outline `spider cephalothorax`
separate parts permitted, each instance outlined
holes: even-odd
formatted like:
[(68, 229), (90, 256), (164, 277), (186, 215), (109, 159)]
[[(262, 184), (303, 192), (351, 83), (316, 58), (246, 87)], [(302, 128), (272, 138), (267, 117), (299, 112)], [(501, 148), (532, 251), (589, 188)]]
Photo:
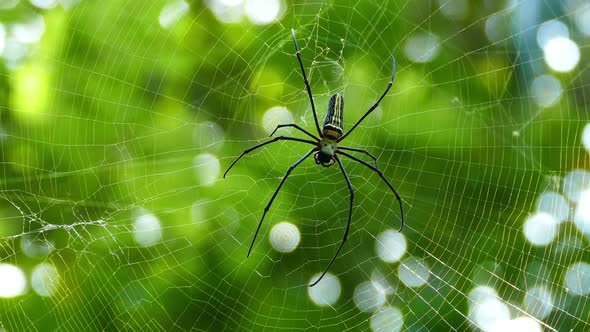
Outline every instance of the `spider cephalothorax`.
[[(344, 99), (342, 95), (338, 93), (334, 94), (330, 99), (322, 130), (319, 125), (312, 93), (305, 71), (293, 28), (292, 35), (298, 60), (302, 73), (305, 85), (310, 101), (316, 127), (319, 137), (295, 124), (280, 124), (269, 136), (273, 136), (278, 129), (286, 127), (292, 127), (314, 139), (310, 140), (285, 136), (276, 137), (246, 150), (231, 164), (224, 174), (224, 178), (231, 168), (245, 155), (254, 150), (271, 143), (281, 140), (287, 140), (310, 144), (315, 146), (288, 169), (269, 202), (265, 208), (251, 243), (247, 256), (249, 257), (265, 216), (285, 181), (293, 170), (313, 153), (316, 163), (328, 168), (337, 163), (344, 177), (350, 193), (350, 202), (347, 223), (341, 244), (326, 268), (317, 280), (309, 286), (315, 286), (325, 275), (335, 260), (347, 239), (350, 228), (354, 195), (354, 189), (338, 155), (345, 156), (375, 171), (385, 182), (392, 191), (398, 200), (401, 216), (400, 232), (403, 228), (404, 222), (404, 214), (401, 199), (398, 193), (384, 176), (381, 170), (376, 166), (376, 158), (366, 150), (339, 146), (338, 143), (342, 141), (374, 110), (389, 91), (393, 83), (396, 66), (395, 59), (392, 55), (392, 62), (393, 66), (391, 78), (385, 91), (377, 101), (352, 127), (347, 133), (343, 135), (343, 119)], [(344, 151), (364, 153), (373, 159), (375, 165), (372, 165)]]
[(315, 154), (314, 157), (316, 164), (319, 164), (325, 167), (329, 167), (335, 164), (336, 162), (334, 158), (337, 150), (337, 141), (332, 139), (326, 138), (322, 138), (318, 144), (318, 150)]

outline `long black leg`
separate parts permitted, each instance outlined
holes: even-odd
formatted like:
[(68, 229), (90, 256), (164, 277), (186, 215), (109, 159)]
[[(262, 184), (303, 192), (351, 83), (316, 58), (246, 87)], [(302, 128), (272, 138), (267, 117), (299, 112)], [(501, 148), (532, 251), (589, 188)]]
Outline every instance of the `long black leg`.
[(346, 172), (340, 160), (336, 155), (334, 158), (337, 162), (339, 166), (346, 181), (350, 194), (350, 203), (347, 223), (346, 227), (341, 244), (335, 254), (326, 268), (318, 279), (309, 286), (312, 287), (318, 283), (324, 276), (328, 271), (332, 265), (339, 254), (343, 246), (347, 239), (349, 232), (351, 221), (352, 212), (354, 196), (354, 189)]
[(291, 29), (293, 39), (296, 50), (296, 55), (298, 59), (302, 73), (306, 88), (311, 104), (313, 114), (315, 123), (318, 133), (318, 135), (322, 135), (319, 124), (317, 116), (313, 98), (311, 88), (305, 72), (304, 66), (302, 62), (302, 59), (300, 51), (295, 35), (295, 30)]
[(308, 140), (298, 138), (282, 136), (278, 136), (280, 137), (276, 137), (271, 140), (264, 142), (246, 150), (233, 162), (225, 172), (223, 176), (223, 178), (225, 178), (230, 169), (245, 155), (249, 153), (254, 150), (271, 143), (281, 140), (287, 140), (301, 142), (310, 144), (315, 145), (317, 145), (317, 142), (315, 142)]
[(283, 125), (278, 125), (275, 129), (269, 136), (273, 136), (278, 129), (285, 127), (293, 127), (309, 136), (314, 139), (318, 141), (319, 141), (319, 138), (314, 135), (310, 133), (306, 130), (296, 124), (281, 124)]
[(284, 183), (292, 171), (307, 158), (315, 151), (318, 149), (314, 147), (300, 159), (291, 166), (290, 166), (285, 175), (278, 186), (269, 202), (265, 208), (261, 219), (258, 225), (247, 255), (248, 258), (250, 254), (262, 224), (265, 216), (268, 211), (281, 188)]
[(338, 149), (348, 151), (353, 151), (363, 153), (367, 155), (371, 158), (372, 158), (374, 162), (376, 167), (377, 167), (377, 158), (369, 152), (365, 150), (361, 149), (346, 147), (344, 147), (338, 146)]
[(339, 142), (343, 140), (362, 122), (372, 111), (376, 109), (379, 104), (386, 95), (391, 88), (394, 80), (396, 69), (396, 62), (394, 57), (392, 54), (392, 75), (387, 87), (384, 92), (374, 105), (358, 120), (350, 130), (337, 140)]
[(381, 170), (380, 170), (376, 167), (364, 161), (345, 152), (339, 151), (335, 152), (337, 153), (346, 156), (349, 158), (362, 164), (376, 172), (386, 183), (388, 186), (392, 191), (396, 197), (398, 201), (401, 215), (401, 225), (399, 231), (401, 232), (404, 226), (404, 216), (402, 202), (401, 198), (397, 192), (394, 188), (385, 177), (382, 172)]

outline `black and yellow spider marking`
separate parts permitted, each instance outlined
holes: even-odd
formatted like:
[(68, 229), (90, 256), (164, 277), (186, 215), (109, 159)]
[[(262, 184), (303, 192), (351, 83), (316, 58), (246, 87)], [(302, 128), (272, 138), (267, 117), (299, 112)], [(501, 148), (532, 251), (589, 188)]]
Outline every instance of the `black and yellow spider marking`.
[[(296, 55), (299, 63), (307, 92), (310, 101), (316, 127), (319, 137), (310, 133), (296, 124), (280, 124), (269, 136), (273, 136), (278, 129), (286, 127), (292, 127), (302, 132), (315, 140), (312, 140), (283, 136), (276, 137), (246, 150), (231, 164), (224, 174), (224, 178), (232, 167), (245, 155), (268, 144), (282, 140), (295, 141), (310, 144), (315, 146), (288, 169), (264, 210), (263, 214), (260, 220), (248, 251), (247, 257), (249, 257), (263, 221), (273, 202), (285, 181), (293, 170), (313, 153), (316, 163), (328, 168), (337, 163), (344, 177), (350, 193), (350, 201), (347, 225), (341, 243), (332, 259), (318, 279), (309, 286), (312, 287), (320, 281), (331, 267), (347, 239), (350, 228), (354, 195), (354, 189), (338, 155), (345, 156), (375, 171), (384, 181), (394, 194), (398, 202), (401, 215), (400, 233), (404, 225), (404, 216), (401, 198), (397, 192), (377, 166), (377, 159), (366, 150), (339, 146), (338, 143), (344, 140), (379, 104), (391, 88), (395, 77), (396, 65), (395, 59), (392, 54), (392, 71), (391, 78), (384, 92), (380, 97), (358, 121), (354, 124), (350, 130), (343, 135), (343, 122), (344, 100), (343, 96), (337, 93), (332, 96), (328, 104), (328, 110), (321, 131), (319, 125), (312, 93), (305, 71), (294, 31), (292, 28), (292, 36), (296, 51)], [(374, 160), (375, 165), (373, 165), (344, 151), (364, 153)]]

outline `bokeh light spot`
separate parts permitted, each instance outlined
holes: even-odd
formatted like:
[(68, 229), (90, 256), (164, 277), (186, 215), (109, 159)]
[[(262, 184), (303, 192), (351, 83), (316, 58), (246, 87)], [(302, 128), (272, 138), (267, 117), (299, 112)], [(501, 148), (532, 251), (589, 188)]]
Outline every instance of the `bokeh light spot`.
[(491, 327), (488, 331), (493, 332), (541, 332), (543, 331), (540, 323), (536, 320), (530, 317), (519, 317), (514, 319), (506, 320), (499, 321)]
[(526, 239), (534, 245), (541, 246), (547, 245), (553, 241), (557, 234), (557, 225), (558, 223), (552, 215), (544, 212), (538, 212), (528, 217), (525, 222), (524, 227), (524, 232)]
[(441, 13), (448, 18), (454, 20), (459, 20), (463, 19), (467, 16), (469, 8), (469, 2), (466, 0), (438, 0)]
[(471, 305), (469, 309), (469, 318), (480, 328), (485, 331), (493, 331), (497, 324), (504, 322), (510, 319), (510, 313), (508, 307), (500, 299), (492, 297), (482, 298), (482, 301), (481, 301)]
[(278, 251), (285, 253), (292, 252), (296, 248), (300, 241), (300, 234), (299, 230), (296, 226), (289, 222), (281, 222), (272, 227), (270, 234), (270, 242), (273, 248)]
[(587, 123), (583, 130), (582, 137), (582, 143), (585, 149), (590, 153), (590, 123)]
[(47, 240), (37, 239), (33, 239), (28, 236), (23, 236), (21, 239), (21, 248), (26, 255), (30, 257), (44, 257), (48, 255), (54, 248), (54, 244)]
[(485, 32), (487, 37), (490, 42), (494, 43), (498, 43), (508, 38), (510, 34), (509, 28), (510, 24), (510, 18), (504, 14), (500, 13), (498, 14), (493, 14), (488, 17), (485, 22)]
[(382, 307), (385, 303), (386, 298), (384, 293), (375, 288), (372, 282), (363, 282), (356, 287), (354, 291), (353, 300), (355, 304), (361, 311), (366, 312), (373, 312)]
[(586, 6), (583, 8), (581, 8), (574, 13), (574, 21), (577, 27), (580, 32), (587, 36), (590, 36), (590, 6)]
[(580, 49), (576, 43), (568, 38), (562, 37), (557, 37), (548, 41), (543, 49), (545, 60), (549, 67), (558, 72), (568, 72), (574, 69), (577, 65), (580, 59)]
[(138, 217), (135, 221), (134, 226), (134, 230), (133, 234), (136, 242), (142, 246), (150, 246), (155, 244), (161, 240), (162, 234), (162, 228), (159, 219), (154, 215), (150, 213), (144, 213)]
[(560, 37), (569, 38), (569, 30), (565, 24), (558, 20), (551, 20), (545, 22), (540, 25), (537, 31), (537, 42), (540, 48), (544, 48), (548, 43), (552, 39)]
[(21, 269), (13, 265), (5, 263), (0, 263), (0, 297), (7, 298), (14, 297), (23, 294), (26, 288), (26, 280), (25, 275)]
[(561, 194), (554, 192), (545, 192), (538, 198), (537, 203), (537, 208), (539, 212), (544, 212), (550, 214), (559, 223), (565, 221), (569, 216), (569, 204), (567, 200)]
[(404, 235), (397, 231), (393, 230), (386, 230), (378, 235), (376, 241), (376, 245), (375, 245), (378, 256), (384, 261), (388, 263), (398, 262), (405, 253), (407, 249), (407, 243)]
[(39, 15), (35, 15), (20, 23), (13, 25), (12, 29), (12, 33), (17, 41), (26, 44), (38, 43), (45, 32), (45, 22), (43, 16)]
[(437, 36), (431, 33), (417, 33), (408, 38), (404, 48), (405, 55), (411, 60), (415, 62), (423, 63), (430, 62), (435, 59), (438, 54), (440, 49), (439, 40)]
[(43, 9), (50, 9), (56, 7), (58, 3), (58, 0), (29, 0), (33, 6)]
[(58, 287), (59, 281), (59, 275), (57, 269), (53, 265), (45, 263), (41, 263), (34, 268), (32, 273), (31, 280), (31, 284), (34, 291), (41, 296), (45, 297), (50, 296), (54, 294)]
[[(291, 113), (287, 108), (283, 107), (272, 107), (266, 111), (263, 117), (262, 122), (265, 131), (270, 134), (275, 130), (278, 125), (283, 124), (290, 124), (294, 123), (293, 117)], [(289, 133), (289, 128), (284, 128), (279, 130)]]
[(406, 285), (410, 287), (418, 287), (423, 285), (427, 283), (430, 273), (429, 267), (426, 262), (420, 259), (416, 259), (411, 257), (402, 262), (399, 267), (398, 270), (399, 279)]
[(220, 170), (220, 164), (218, 158), (214, 155), (205, 153), (196, 156), (193, 161), (197, 182), (202, 185), (211, 186), (218, 178)]
[(24, 61), (29, 52), (28, 47), (24, 44), (18, 41), (13, 34), (8, 34), (5, 40), (4, 49), (2, 53), (2, 57), (4, 58), (6, 67), (10, 69), (15, 69), (19, 67)]
[(218, 20), (224, 23), (236, 23), (242, 20), (244, 12), (243, 0), (207, 0), (207, 4)]
[(189, 4), (183, 0), (175, 0), (170, 2), (164, 6), (160, 13), (159, 20), (160, 25), (165, 29), (169, 29), (177, 23), (189, 12), (190, 8)]
[(5, 27), (1, 22), (0, 25), (0, 56), (3, 54), (6, 43), (6, 31)]
[(69, 9), (72, 8), (81, 2), (83, 0), (60, 0), (60, 1), (62, 5), (65, 9)]
[(404, 321), (402, 312), (396, 307), (386, 306), (381, 308), (371, 316), (370, 321), (370, 327), (373, 332), (397, 332), (401, 331)]
[(265, 25), (271, 23), (275, 20), (279, 19), (283, 11), (284, 5), (281, 0), (245, 0), (245, 11), (246, 15), (252, 23), (259, 25)]
[(57, 7), (58, 1), (59, 0), (29, 0), (33, 6), (43, 9), (48, 9), (55, 8), (56, 5)]
[(569, 291), (575, 295), (585, 295), (585, 296), (590, 294), (590, 264), (583, 262), (579, 262), (571, 265), (568, 269), (566, 273), (565, 280), (565, 285)]
[(563, 90), (561, 84), (559, 80), (553, 76), (549, 75), (542, 75), (534, 79), (531, 85), (531, 91), (532, 97), (536, 104), (544, 108), (550, 107), (555, 105), (560, 100)]
[(548, 289), (544, 286), (536, 286), (527, 290), (523, 302), (524, 308), (526, 312), (540, 319), (546, 318), (551, 312), (553, 308), (553, 298), (551, 294)]
[[(308, 294), (310, 298), (316, 305), (321, 306), (327, 306), (335, 304), (339, 297), (341, 293), (341, 287), (340, 282), (338, 278), (332, 274), (328, 272), (316, 285), (312, 287), (308, 287)], [(310, 278), (310, 284), (316, 281), (320, 277), (321, 273), (319, 273)]]
[(498, 295), (495, 289), (491, 287), (483, 285), (476, 287), (470, 291), (468, 295), (469, 301), (469, 305), (472, 306), (478, 303), (482, 303), (485, 299), (492, 298), (497, 299)]
[(226, 6), (237, 6), (243, 3), (243, 0), (219, 0), (220, 3)]
[(579, 230), (586, 235), (590, 235), (590, 190), (585, 190), (580, 194), (580, 198), (574, 214), (574, 223)]
[(393, 294), (395, 291), (395, 287), (388, 281), (386, 276), (381, 272), (378, 270), (374, 270), (371, 276), (371, 281), (374, 287), (379, 291), (387, 295)]
[(577, 202), (579, 201), (581, 193), (586, 190), (590, 188), (590, 174), (584, 170), (578, 169), (569, 173), (565, 176), (563, 185), (564, 189), (564, 193), (570, 201)]

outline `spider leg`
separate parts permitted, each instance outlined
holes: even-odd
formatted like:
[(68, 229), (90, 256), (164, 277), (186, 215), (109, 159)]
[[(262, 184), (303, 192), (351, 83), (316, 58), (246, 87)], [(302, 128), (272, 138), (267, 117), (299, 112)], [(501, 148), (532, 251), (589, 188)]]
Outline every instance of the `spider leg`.
[(371, 158), (373, 159), (376, 168), (377, 166), (377, 158), (372, 154), (366, 150), (360, 149), (355, 148), (345, 147), (338, 146), (338, 149), (348, 151), (353, 151), (363, 153), (367, 155)]
[(319, 135), (321, 136), (322, 132), (321, 132), (317, 116), (313, 98), (311, 88), (305, 72), (304, 66), (302, 62), (302, 59), (300, 51), (295, 35), (295, 30), (291, 29), (292, 36), (294, 43), (296, 51), (296, 55), (298, 59), (302, 73), (306, 88), (311, 104), (313, 114), (316, 127)]
[(319, 278), (309, 286), (312, 287), (315, 285), (323, 278), (330, 268), (339, 254), (343, 246), (347, 239), (349, 232), (351, 221), (352, 210), (353, 206), (354, 194), (354, 189), (346, 172), (340, 160), (336, 155), (334, 158), (337, 162), (339, 166), (346, 181), (350, 194), (350, 203), (347, 223), (343, 238), (341, 243), (335, 254)]
[(393, 54), (391, 58), (392, 60), (392, 71), (391, 78), (384, 92), (374, 105), (353, 125), (349, 131), (338, 139), (338, 142), (342, 141), (375, 109), (386, 95), (391, 88), (394, 80), (396, 69), (396, 62), (394, 57)]
[(245, 155), (261, 147), (274, 142), (281, 140), (287, 140), (301, 142), (310, 144), (315, 145), (317, 145), (317, 142), (315, 142), (308, 140), (298, 138), (283, 136), (279, 136), (274, 138), (273, 139), (259, 144), (255, 146), (244, 151), (228, 168), (225, 172), (223, 176), (223, 178), (225, 178), (230, 169)]
[(269, 202), (265, 208), (261, 219), (258, 225), (247, 255), (249, 257), (258, 234), (266, 214), (270, 208), (273, 202), (281, 188), (284, 183), (292, 171), (307, 158), (318, 149), (315, 147), (312, 149), (296, 162), (291, 166), (290, 166), (285, 175), (278, 186)]
[(309, 136), (318, 141), (320, 140), (319, 138), (314, 135), (310, 133), (306, 130), (296, 124), (281, 124), (283, 125), (278, 125), (275, 129), (269, 136), (273, 136), (278, 129), (285, 127), (293, 127)]
[(396, 197), (398, 201), (401, 215), (401, 225), (399, 231), (401, 232), (404, 226), (404, 216), (402, 203), (401, 198), (397, 192), (387, 179), (386, 179), (381, 170), (380, 170), (376, 167), (364, 161), (345, 152), (339, 151), (335, 152), (337, 153), (346, 156), (349, 158), (362, 164), (376, 172), (385, 182), (387, 185), (392, 191)]

